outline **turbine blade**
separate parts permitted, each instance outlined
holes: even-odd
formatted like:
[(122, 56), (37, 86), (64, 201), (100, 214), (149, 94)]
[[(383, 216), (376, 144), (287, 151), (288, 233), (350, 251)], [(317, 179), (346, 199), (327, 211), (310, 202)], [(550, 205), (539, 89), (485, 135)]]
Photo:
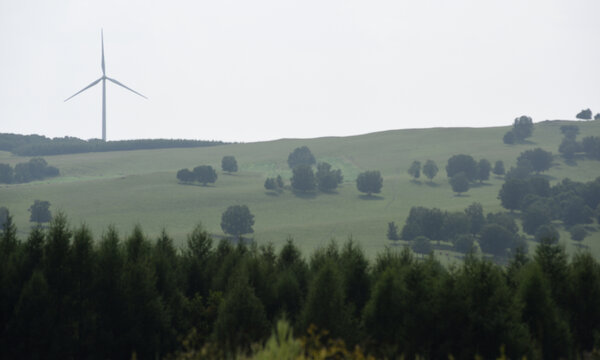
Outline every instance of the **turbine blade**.
[(128, 90), (146, 99), (148, 99), (147, 97), (136, 91), (128, 87), (114, 79), (107, 77), (106, 78), (106, 79)]
[(105, 63), (104, 54), (103, 37), (103, 29), (101, 29), (101, 41), (102, 55), (101, 64), (103, 75), (105, 75)]
[(95, 85), (103, 79), (104, 78), (99, 78), (84, 88), (68, 98), (63, 101), (65, 102), (74, 97), (82, 92)]

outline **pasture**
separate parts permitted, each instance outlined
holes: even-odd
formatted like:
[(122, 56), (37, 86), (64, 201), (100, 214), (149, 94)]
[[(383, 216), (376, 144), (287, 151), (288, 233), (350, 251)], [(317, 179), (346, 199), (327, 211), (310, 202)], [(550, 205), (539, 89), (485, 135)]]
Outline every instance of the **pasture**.
[[(579, 138), (591, 135), (600, 136), (600, 121), (578, 122), (551, 121), (535, 124), (534, 133), (527, 144), (504, 145), (501, 138), (510, 127), (484, 128), (446, 128), (398, 130), (348, 137), (331, 137), (311, 139), (285, 139), (273, 141), (198, 148), (92, 153), (44, 157), (48, 164), (60, 168), (61, 177), (26, 184), (0, 185), (0, 206), (7, 206), (13, 215), (22, 239), (30, 229), (28, 207), (37, 199), (50, 201), (52, 212), (64, 211), (73, 227), (84, 223), (90, 227), (95, 237), (99, 238), (109, 225), (114, 225), (122, 236), (127, 236), (135, 224), (140, 224), (148, 237), (155, 238), (163, 228), (181, 245), (198, 222), (216, 237), (224, 235), (220, 227), (220, 216), (229, 205), (246, 204), (255, 216), (254, 237), (258, 244), (273, 243), (277, 249), (288, 237), (292, 237), (306, 255), (333, 239), (343, 243), (350, 236), (361, 244), (367, 255), (372, 257), (391, 243), (386, 239), (387, 223), (393, 220), (401, 228), (412, 206), (438, 207), (443, 210), (461, 210), (473, 202), (481, 202), (486, 213), (503, 210), (496, 196), (504, 180), (491, 175), (490, 180), (474, 187), (462, 196), (455, 196), (446, 178), (445, 165), (450, 156), (462, 153), (471, 155), (477, 160), (486, 157), (492, 164), (497, 160), (503, 160), (507, 170), (516, 163), (517, 156), (524, 151), (538, 146), (555, 154), (554, 165), (546, 174), (553, 184), (567, 177), (577, 181), (591, 181), (600, 175), (600, 161), (577, 159), (576, 164), (567, 164), (557, 153), (562, 137), (559, 127), (565, 124), (577, 124), (580, 128)], [(289, 153), (301, 145), (308, 146), (318, 161), (325, 161), (342, 170), (344, 182), (335, 194), (297, 195), (288, 190), (280, 194), (266, 191), (263, 186), (265, 179), (280, 174), (288, 186), (291, 173), (286, 162)], [(187, 185), (179, 184), (175, 176), (177, 170), (206, 164), (214, 166), (218, 173), (218, 180), (212, 186)], [(369, 198), (358, 192), (355, 185), (356, 175), (365, 170), (380, 170), (384, 178), (382, 193)], [(434, 159), (440, 171), (431, 183), (421, 177), (420, 181), (412, 181), (407, 171), (413, 160), (423, 162)], [(229, 175), (221, 171), (221, 158), (231, 154), (238, 160), (239, 172)], [(600, 232), (594, 232), (583, 241), (600, 258)], [(14, 164), (30, 159), (0, 152), (0, 162)], [(561, 228), (561, 239), (570, 253), (577, 250), (566, 231)]]

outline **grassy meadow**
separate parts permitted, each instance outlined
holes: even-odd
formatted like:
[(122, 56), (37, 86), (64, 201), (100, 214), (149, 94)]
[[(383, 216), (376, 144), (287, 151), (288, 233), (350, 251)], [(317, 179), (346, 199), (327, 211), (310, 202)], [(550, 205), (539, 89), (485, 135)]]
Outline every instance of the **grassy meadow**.
[[(77, 226), (85, 222), (98, 238), (109, 225), (114, 225), (122, 235), (127, 235), (136, 223), (151, 237), (156, 237), (163, 227), (180, 245), (198, 222), (215, 235), (224, 235), (220, 227), (220, 215), (229, 205), (246, 204), (255, 216), (254, 237), (259, 244), (271, 242), (278, 248), (290, 236), (306, 254), (333, 239), (343, 241), (351, 235), (371, 257), (391, 244), (386, 238), (387, 222), (394, 221), (401, 228), (412, 206), (438, 207), (444, 210), (461, 210), (474, 201), (482, 203), (485, 213), (502, 210), (497, 195), (504, 179), (492, 176), (489, 181), (472, 188), (463, 196), (455, 196), (446, 178), (445, 167), (448, 157), (460, 153), (469, 154), (477, 160), (486, 157), (492, 164), (497, 160), (503, 160), (507, 169), (516, 164), (516, 157), (525, 150), (540, 147), (557, 155), (562, 136), (559, 126), (575, 122), (550, 121), (535, 124), (534, 132), (528, 144), (504, 145), (501, 138), (510, 127), (484, 128), (443, 128), (389, 131), (350, 137), (331, 137), (311, 139), (286, 139), (274, 141), (198, 148), (76, 154), (44, 157), (48, 164), (60, 168), (61, 177), (26, 184), (0, 185), (0, 206), (9, 207), (23, 238), (30, 228), (28, 207), (37, 199), (50, 201), (53, 213), (60, 210), (66, 213), (72, 225)], [(301, 145), (308, 146), (318, 161), (326, 161), (343, 171), (344, 182), (335, 194), (296, 195), (288, 190), (280, 194), (265, 191), (263, 185), (266, 178), (280, 174), (288, 185), (291, 174), (286, 162), (289, 153)], [(576, 164), (566, 164), (560, 156), (555, 156), (555, 165), (546, 173), (552, 184), (567, 177), (577, 181), (591, 181), (600, 175), (600, 161), (578, 159)], [(179, 184), (175, 176), (177, 170), (205, 164), (217, 169), (219, 178), (215, 184), (207, 187)], [(384, 178), (382, 193), (369, 198), (358, 192), (355, 185), (356, 175), (365, 170), (380, 170)], [(413, 160), (424, 162), (428, 159), (435, 160), (440, 170), (431, 184), (427, 180), (412, 181), (407, 171)], [(580, 138), (591, 135), (600, 136), (600, 121), (576, 122), (580, 129)], [(221, 172), (221, 158), (231, 154), (237, 159), (239, 171), (231, 175)], [(600, 232), (594, 232), (583, 242), (600, 258)], [(0, 151), (0, 162), (14, 164), (29, 160)], [(561, 240), (571, 253), (577, 249), (565, 230), (561, 228)]]

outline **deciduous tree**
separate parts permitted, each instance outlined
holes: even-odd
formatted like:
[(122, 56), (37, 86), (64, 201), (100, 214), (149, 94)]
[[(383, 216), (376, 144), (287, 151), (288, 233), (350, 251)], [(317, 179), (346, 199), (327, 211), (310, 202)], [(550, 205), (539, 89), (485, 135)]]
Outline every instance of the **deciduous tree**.
[(217, 174), (213, 167), (209, 165), (201, 165), (193, 168), (193, 173), (196, 181), (200, 182), (204, 187), (209, 183), (215, 183), (217, 179)]
[(532, 150), (528, 150), (520, 154), (520, 155), (517, 159), (518, 162), (525, 160), (529, 161), (534, 172), (539, 173), (547, 170), (551, 167), (553, 158), (552, 153), (544, 150), (540, 148), (537, 148)]
[(311, 191), (315, 190), (317, 182), (315, 177), (314, 172), (311, 166), (306, 164), (300, 164), (293, 168), (293, 175), (291, 179), (291, 185), (293, 189), (303, 192)]
[(466, 177), (468, 181), (473, 181), (477, 179), (477, 164), (471, 155), (460, 154), (459, 155), (455, 155), (448, 159), (446, 170), (448, 178), (452, 178), (457, 174), (462, 172)]
[(416, 160), (414, 161), (413, 161), (409, 169), (408, 170), (409, 175), (413, 177), (414, 179), (418, 179), (420, 177), (421, 167), (421, 162)]
[(307, 146), (297, 147), (292, 153), (289, 154), (287, 162), (290, 168), (293, 169), (297, 166), (302, 164), (311, 166), (316, 163), (315, 157)]
[(221, 166), (223, 171), (225, 171), (229, 173), (236, 172), (238, 171), (238, 166), (236, 158), (233, 156), (224, 156), (222, 159)]
[(455, 192), (460, 195), (460, 194), (469, 190), (469, 181), (465, 173), (464, 172), (460, 172), (452, 176), (449, 181), (454, 192)]
[(195, 176), (193, 172), (186, 168), (187, 169), (182, 169), (177, 172), (176, 176), (178, 180), (185, 183), (189, 183), (194, 181), (195, 180)]
[(436, 176), (438, 172), (438, 168), (436, 164), (433, 160), (427, 160), (423, 167), (423, 173), (430, 181)]
[(379, 171), (365, 171), (367, 172), (360, 173), (357, 178), (356, 182), (357, 188), (360, 192), (367, 193), (370, 197), (372, 193), (380, 193), (381, 189), (383, 185), (383, 179)]
[(495, 163), (493, 170), (493, 173), (498, 176), (504, 175), (505, 174), (505, 170), (503, 161), (501, 160), (497, 160)]
[(254, 224), (254, 216), (246, 205), (234, 205), (228, 207), (226, 211), (222, 214), (221, 225), (222, 230), (226, 233), (239, 237), (244, 234), (253, 233), (252, 227)]
[(488, 224), (483, 227), (480, 239), (480, 246), (482, 251), (497, 256), (502, 256), (506, 255), (506, 251), (512, 247), (514, 242), (514, 237), (512, 233), (502, 226), (495, 224)]
[(317, 166), (316, 178), (319, 190), (326, 192), (332, 191), (336, 189), (338, 185), (342, 183), (343, 177), (340, 169), (333, 170), (330, 164), (326, 162), (320, 162)]
[(587, 120), (591, 120), (592, 118), (592, 112), (589, 108), (587, 109), (581, 110), (576, 116), (577, 119)]
[(49, 209), (50, 205), (50, 201), (35, 200), (28, 210), (31, 214), (30, 215), (30, 222), (42, 223), (46, 223), (52, 221), (52, 217), (51, 213)]

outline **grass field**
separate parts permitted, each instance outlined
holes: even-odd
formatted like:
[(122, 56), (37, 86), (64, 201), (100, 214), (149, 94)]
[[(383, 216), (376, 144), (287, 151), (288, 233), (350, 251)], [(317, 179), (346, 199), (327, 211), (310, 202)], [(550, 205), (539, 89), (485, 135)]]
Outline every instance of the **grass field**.
[[(81, 154), (44, 157), (49, 164), (60, 169), (61, 177), (44, 181), (15, 185), (0, 185), (0, 206), (9, 207), (23, 238), (30, 228), (28, 208), (35, 199), (50, 200), (52, 212), (63, 210), (74, 227), (85, 222), (98, 238), (112, 223), (124, 236), (130, 232), (134, 224), (140, 224), (149, 237), (156, 237), (163, 227), (181, 245), (197, 223), (201, 222), (206, 229), (216, 235), (223, 235), (220, 226), (221, 213), (230, 205), (246, 204), (255, 216), (254, 237), (259, 244), (271, 242), (278, 248), (290, 235), (304, 252), (309, 252), (333, 239), (344, 241), (349, 235), (359, 242), (368, 255), (372, 256), (390, 244), (386, 237), (387, 223), (394, 220), (401, 227), (411, 207), (419, 205), (447, 210), (461, 210), (476, 200), (482, 204), (485, 212), (502, 210), (497, 195), (504, 179), (493, 177), (483, 185), (473, 188), (464, 196), (456, 197), (448, 184), (444, 168), (449, 157), (458, 153), (470, 154), (477, 160), (485, 158), (492, 162), (503, 160), (507, 169), (516, 163), (517, 156), (525, 150), (540, 147), (557, 154), (562, 136), (558, 127), (570, 122), (551, 121), (536, 124), (533, 136), (528, 144), (510, 146), (503, 144), (502, 137), (509, 127), (487, 128), (444, 128), (390, 131), (343, 138), (289, 139), (265, 142), (185, 149), (149, 150)], [(314, 196), (297, 196), (288, 191), (278, 195), (264, 191), (265, 178), (279, 174), (289, 183), (291, 173), (286, 162), (288, 154), (295, 148), (307, 144), (319, 162), (325, 161), (342, 170), (345, 181), (336, 194), (318, 194)], [(600, 161), (581, 159), (569, 165), (556, 155), (554, 167), (546, 173), (553, 184), (567, 177), (577, 181), (588, 181), (600, 176)], [(182, 185), (177, 182), (175, 172), (182, 168), (192, 168), (203, 163), (219, 169), (219, 178), (213, 186)], [(355, 182), (357, 174), (366, 170), (380, 170), (384, 178), (383, 192), (372, 198), (363, 197), (356, 189)], [(406, 171), (414, 159), (423, 162), (433, 159), (441, 170), (433, 183), (412, 181)], [(232, 175), (220, 172), (221, 157), (231, 155), (236, 157), (240, 171)], [(576, 122), (580, 129), (580, 137), (592, 135), (600, 136), (600, 121)], [(595, 232), (583, 242), (600, 258), (600, 232)], [(0, 162), (14, 164), (29, 160), (0, 151)], [(571, 253), (576, 248), (563, 228), (561, 238)]]

